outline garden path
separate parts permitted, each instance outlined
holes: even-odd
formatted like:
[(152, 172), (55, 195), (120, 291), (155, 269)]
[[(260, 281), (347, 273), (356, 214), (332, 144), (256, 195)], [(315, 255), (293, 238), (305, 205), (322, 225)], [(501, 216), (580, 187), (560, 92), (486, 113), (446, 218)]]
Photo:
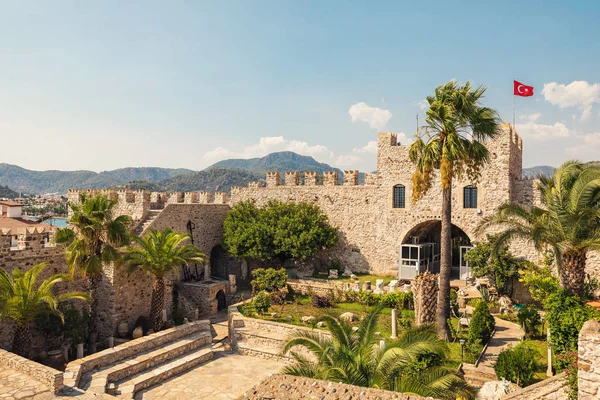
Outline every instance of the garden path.
[(524, 336), (524, 332), (521, 326), (515, 323), (511, 322), (495, 317), (496, 331), (494, 335), (490, 340), (487, 348), (478, 365), (478, 366), (493, 368), (498, 358), (500, 352), (510, 345), (517, 345), (522, 337)]
[(282, 362), (237, 354), (225, 351), (215, 351), (215, 358), (210, 362), (197, 367), (162, 383), (158, 386), (142, 391), (135, 396), (136, 400), (145, 400), (216, 399), (232, 400), (238, 398), (269, 375), (280, 371), (284, 365)]
[(28, 376), (19, 372), (9, 369), (0, 369), (0, 399), (4, 400), (25, 399), (46, 400), (53, 399), (54, 396), (45, 385), (37, 381), (33, 380)]

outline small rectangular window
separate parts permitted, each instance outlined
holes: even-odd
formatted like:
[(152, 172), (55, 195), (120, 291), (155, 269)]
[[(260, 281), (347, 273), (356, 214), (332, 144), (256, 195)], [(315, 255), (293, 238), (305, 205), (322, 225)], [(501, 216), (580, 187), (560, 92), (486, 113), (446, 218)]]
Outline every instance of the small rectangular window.
[(477, 187), (475, 186), (468, 186), (464, 187), (464, 208), (477, 208)]
[(393, 189), (393, 208), (405, 208), (405, 186), (403, 185), (395, 185)]

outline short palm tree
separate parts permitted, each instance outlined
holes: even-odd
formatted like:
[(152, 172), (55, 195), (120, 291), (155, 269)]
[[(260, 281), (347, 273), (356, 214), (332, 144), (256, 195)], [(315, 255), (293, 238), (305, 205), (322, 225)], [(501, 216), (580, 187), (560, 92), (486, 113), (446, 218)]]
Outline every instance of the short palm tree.
[(127, 267), (130, 274), (139, 269), (155, 277), (152, 291), (151, 310), (151, 319), (153, 328), (156, 333), (162, 328), (162, 309), (164, 308), (165, 276), (173, 271), (177, 271), (179, 266), (193, 262), (205, 263), (207, 258), (197, 247), (191, 244), (184, 244), (189, 240), (189, 236), (182, 233), (173, 231), (169, 227), (161, 231), (151, 230), (146, 236), (133, 238), (136, 246), (129, 247), (120, 262)]
[(131, 217), (124, 215), (114, 216), (118, 200), (109, 198), (102, 194), (89, 197), (82, 194), (79, 203), (69, 203), (72, 214), (68, 221), (69, 227), (58, 230), (56, 236), (56, 242), (66, 244), (67, 264), (73, 277), (77, 275), (88, 278), (90, 294), (93, 300), (90, 308), (88, 346), (89, 353), (95, 353), (98, 334), (98, 298), (96, 294), (104, 274), (103, 265), (119, 260), (121, 255), (118, 248), (129, 244), (130, 236)]
[(440, 276), (437, 309), (437, 320), (438, 338), (449, 339), (451, 335), (447, 322), (450, 316), (450, 285), (452, 253), (451, 235), (452, 189), (453, 180), (465, 177), (476, 181), (482, 166), (489, 160), (488, 151), (483, 142), (496, 136), (499, 119), (495, 110), (480, 105), (480, 101), (487, 89), (482, 86), (473, 89), (470, 83), (459, 85), (453, 80), (436, 88), (434, 95), (426, 97), (429, 105), (425, 118), (428, 126), (418, 132), (416, 140), (411, 146), (409, 153), (410, 159), (417, 167), (412, 177), (413, 189), (413, 203), (419, 200), (430, 190), (438, 167), (442, 191), (440, 261)]
[[(357, 331), (353, 331), (352, 326), (338, 318), (326, 316), (321, 319), (326, 325), (330, 335), (325, 335), (315, 331), (298, 331), (290, 337), (284, 347), (283, 352), (288, 353), (295, 361), (284, 368), (283, 373), (345, 383), (359, 386), (376, 388), (443, 399), (455, 399), (458, 395), (468, 399), (474, 398), (474, 390), (459, 376), (453, 371), (440, 367), (428, 367), (415, 373), (414, 366), (420, 355), (433, 353), (442, 358), (448, 351), (447, 343), (438, 339), (434, 330), (430, 326), (409, 329), (396, 340), (386, 342), (385, 347), (380, 347), (380, 338), (376, 336), (377, 324), (382, 309), (375, 309), (359, 323)], [(308, 356), (298, 351), (299, 345), (311, 352)]]
[(59, 274), (54, 275), (37, 285), (37, 281), (40, 274), (47, 265), (43, 263), (34, 266), (25, 273), (17, 268), (10, 274), (0, 268), (0, 319), (10, 319), (17, 325), (13, 340), (13, 352), (24, 357), (30, 357), (32, 336), (31, 323), (35, 317), (47, 313), (56, 315), (64, 322), (63, 314), (59, 311), (58, 306), (60, 302), (75, 299), (79, 299), (90, 302), (90, 297), (84, 292), (68, 292), (57, 296), (53, 290), (55, 285), (62, 282), (67, 282), (72, 279), (67, 275)]
[(491, 227), (503, 229), (496, 243), (498, 248), (513, 239), (523, 239), (530, 240), (538, 251), (549, 249), (553, 252), (558, 266), (560, 285), (575, 295), (583, 296), (587, 253), (592, 250), (600, 250), (600, 167), (575, 161), (568, 161), (558, 168), (552, 177), (539, 177), (539, 186), (542, 206), (527, 207), (512, 203), (508, 203), (500, 207), (494, 215), (484, 219), (478, 228), (479, 232)]

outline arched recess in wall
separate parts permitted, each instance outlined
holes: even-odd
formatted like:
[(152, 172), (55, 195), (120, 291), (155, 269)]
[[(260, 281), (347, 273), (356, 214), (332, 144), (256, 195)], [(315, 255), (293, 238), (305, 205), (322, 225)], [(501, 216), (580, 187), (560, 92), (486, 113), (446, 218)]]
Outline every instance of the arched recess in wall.
[(217, 305), (217, 310), (219, 311), (223, 310), (227, 308), (227, 305), (226, 296), (223, 290), (219, 290), (216, 295)]
[(210, 255), (211, 275), (217, 277), (217, 278), (228, 279), (230, 274), (236, 275), (238, 285), (241, 279), (241, 262), (229, 255), (229, 254), (222, 245), (216, 245), (211, 251)]
[[(402, 240), (402, 244), (413, 245), (421, 245), (425, 243), (433, 243), (432, 250), (433, 258), (439, 257), (440, 251), (441, 225), (441, 220), (427, 220), (412, 227), (404, 236)], [(464, 253), (472, 244), (470, 237), (458, 226), (452, 224), (451, 230), (452, 246), (452, 266), (453, 270), (452, 274), (457, 280), (460, 276), (461, 252)], [(403, 246), (400, 250), (399, 259), (405, 256), (414, 249), (408, 249)]]

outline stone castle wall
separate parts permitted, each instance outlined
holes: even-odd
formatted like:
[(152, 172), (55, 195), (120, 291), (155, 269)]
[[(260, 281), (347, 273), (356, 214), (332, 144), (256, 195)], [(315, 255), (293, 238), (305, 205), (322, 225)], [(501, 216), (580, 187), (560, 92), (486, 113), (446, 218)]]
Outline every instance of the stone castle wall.
[[(378, 141), (377, 173), (365, 177), (365, 185), (358, 185), (356, 171), (346, 171), (343, 185), (338, 185), (337, 172), (324, 172), (323, 185), (318, 185), (313, 173), (305, 173), (305, 185), (298, 185), (297, 175), (288, 173), (282, 186), (278, 173), (267, 173), (267, 187), (250, 184), (248, 188), (234, 187), (231, 191), (231, 204), (246, 200), (253, 199), (261, 205), (272, 199), (283, 201), (310, 201), (316, 203), (329, 218), (331, 224), (340, 229), (340, 241), (334, 248), (323, 253), (322, 257), (329, 260), (337, 259), (356, 272), (369, 272), (392, 275), (396, 274), (400, 245), (409, 241), (410, 232), (419, 224), (441, 219), (441, 190), (439, 177), (435, 177), (433, 184), (429, 192), (415, 204), (411, 203), (412, 189), (411, 176), (415, 168), (408, 156), (409, 146), (397, 145), (397, 135), (390, 133), (379, 133)], [(479, 181), (457, 180), (453, 181), (453, 224), (462, 230), (473, 240), (482, 239), (475, 234), (475, 229), (483, 217), (492, 214), (498, 206), (519, 195), (516, 181), (521, 165), (521, 140), (508, 125), (503, 125), (496, 139), (486, 144), (490, 152), (490, 161), (483, 169)], [(475, 184), (478, 188), (478, 207), (471, 209), (463, 208), (463, 187)], [(405, 186), (406, 208), (393, 208), (393, 187), (399, 184)]]

